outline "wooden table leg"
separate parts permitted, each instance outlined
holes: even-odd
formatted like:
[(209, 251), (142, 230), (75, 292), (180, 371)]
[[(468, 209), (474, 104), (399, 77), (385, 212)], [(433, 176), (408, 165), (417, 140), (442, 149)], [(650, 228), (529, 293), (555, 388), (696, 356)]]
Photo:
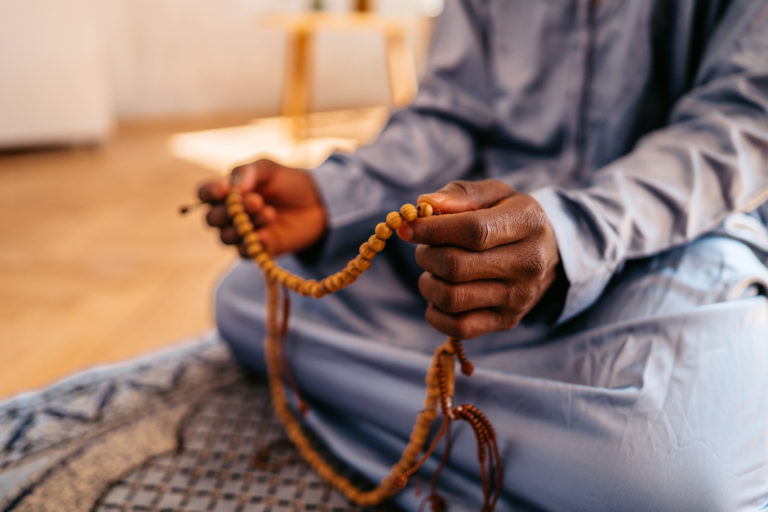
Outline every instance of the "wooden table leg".
[(295, 140), (302, 140), (306, 133), (306, 116), (309, 106), (309, 90), (310, 72), (309, 67), (312, 55), (313, 37), (307, 30), (300, 29), (289, 34), (286, 64), (286, 74), (283, 87), (283, 101), (282, 110), (283, 116), (289, 117), (291, 124), (291, 134)]

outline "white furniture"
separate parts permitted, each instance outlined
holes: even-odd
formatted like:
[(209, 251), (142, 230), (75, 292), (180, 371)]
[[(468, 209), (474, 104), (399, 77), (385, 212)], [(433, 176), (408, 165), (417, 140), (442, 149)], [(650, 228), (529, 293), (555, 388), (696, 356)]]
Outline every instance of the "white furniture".
[(0, 148), (67, 143), (92, 143), (102, 141), (108, 134), (112, 121), (107, 68), (103, 59), (103, 47), (99, 29), (97, 5), (94, 0), (3, 0), (0, 4)]

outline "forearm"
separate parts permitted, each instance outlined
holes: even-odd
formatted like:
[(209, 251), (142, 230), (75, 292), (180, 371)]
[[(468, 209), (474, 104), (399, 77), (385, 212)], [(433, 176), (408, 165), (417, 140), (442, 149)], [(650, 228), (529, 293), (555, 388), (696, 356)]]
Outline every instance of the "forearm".
[(579, 190), (552, 188), (537, 191), (533, 195), (547, 211), (557, 236), (566, 273), (571, 283), (563, 319), (584, 309), (598, 297), (614, 273), (629, 259), (652, 255), (687, 242), (712, 230), (730, 213), (752, 211), (768, 199), (768, 62), (768, 32), (764, 25), (768, 8), (755, 3), (726, 18), (702, 63), (692, 90), (679, 100), (671, 113), (669, 126), (645, 136), (630, 154), (599, 171), (588, 186)]

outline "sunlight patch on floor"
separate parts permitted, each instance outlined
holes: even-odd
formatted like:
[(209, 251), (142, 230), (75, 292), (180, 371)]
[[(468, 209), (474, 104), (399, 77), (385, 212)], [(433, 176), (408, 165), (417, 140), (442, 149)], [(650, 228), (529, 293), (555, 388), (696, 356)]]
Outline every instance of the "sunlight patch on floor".
[(384, 106), (364, 109), (316, 113), (308, 115), (306, 137), (296, 141), (291, 135), (291, 121), (283, 117), (259, 118), (245, 125), (198, 131), (178, 133), (170, 137), (167, 147), (173, 156), (224, 174), (237, 164), (261, 158), (269, 158), (288, 166), (310, 168), (320, 165), (333, 151), (351, 151), (376, 136), (390, 111)]

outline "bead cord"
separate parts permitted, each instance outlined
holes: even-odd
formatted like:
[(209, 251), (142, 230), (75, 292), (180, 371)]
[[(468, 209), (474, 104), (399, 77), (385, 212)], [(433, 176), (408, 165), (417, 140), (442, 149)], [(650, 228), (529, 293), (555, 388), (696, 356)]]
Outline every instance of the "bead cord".
[[(432, 454), (442, 437), (446, 438), (446, 447), (439, 466), (432, 479), (430, 495), (426, 499), (434, 510), (445, 510), (445, 501), (436, 492), (436, 478), (449, 459), (451, 423), (455, 420), (463, 420), (470, 424), (476, 437), (484, 498), (483, 511), (493, 511), (499, 496), (502, 478), (499, 453), (495, 433), (488, 419), (472, 404), (452, 406), (457, 359), (463, 373), (469, 377), (474, 369), (464, 352), (461, 340), (449, 337), (444, 344), (436, 348), (425, 378), (425, 396), (423, 408), (417, 415), (407, 444), (398, 461), (376, 487), (368, 490), (360, 489), (332, 468), (312, 445), (288, 403), (283, 379), (295, 393), (301, 414), (306, 411), (306, 404), (300, 397), (287, 363), (285, 344), (289, 312), (288, 291), (318, 298), (345, 288), (370, 267), (372, 260), (386, 247), (386, 242), (398, 228), (419, 218), (440, 214), (428, 203), (402, 205), (399, 211), (389, 212), (384, 222), (378, 224), (370, 238), (360, 246), (357, 256), (342, 270), (319, 281), (300, 277), (278, 266), (265, 245), (260, 242), (254, 226), (245, 210), (241, 193), (234, 188), (226, 198), (227, 210), (248, 255), (263, 272), (267, 291), (265, 352), (269, 389), (275, 413), (284, 425), (288, 439), (293, 443), (300, 455), (324, 479), (358, 506), (376, 505), (396, 493), (406, 485), (408, 480)], [(443, 414), (442, 427), (424, 452), (430, 428), (438, 413), (438, 406)], [(282, 323), (278, 319), (281, 286), (284, 292)], [(262, 465), (264, 456), (261, 451), (257, 459)]]

